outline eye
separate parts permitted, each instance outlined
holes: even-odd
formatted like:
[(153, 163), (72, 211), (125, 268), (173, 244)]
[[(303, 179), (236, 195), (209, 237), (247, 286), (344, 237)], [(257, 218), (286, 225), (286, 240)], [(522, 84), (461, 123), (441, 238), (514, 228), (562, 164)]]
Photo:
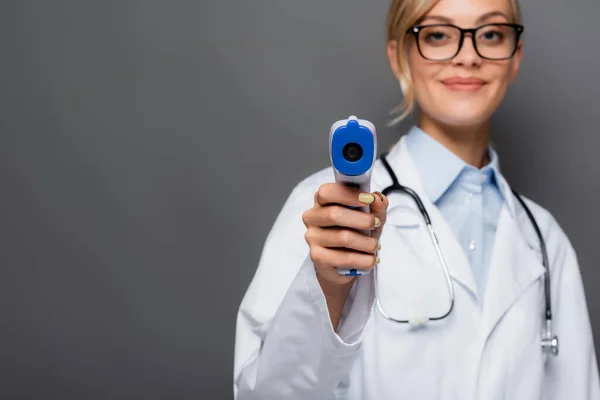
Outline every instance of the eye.
[(479, 39), (488, 42), (496, 42), (496, 43), (504, 41), (506, 37), (505, 33), (501, 30), (496, 28), (491, 28), (484, 31), (479, 35)]
[(441, 41), (448, 38), (448, 36), (443, 32), (439, 31), (436, 31), (432, 32), (428, 32), (425, 37), (426, 40), (429, 41), (433, 42), (437, 41)]
[(502, 38), (502, 34), (499, 32), (491, 31), (487, 31), (489, 32), (484, 33), (484, 38), (488, 40), (500, 39)]
[(424, 43), (430, 45), (443, 45), (450, 42), (454, 41), (459, 35), (460, 37), (460, 32), (456, 28), (449, 26), (427, 26), (422, 29), (420, 39)]

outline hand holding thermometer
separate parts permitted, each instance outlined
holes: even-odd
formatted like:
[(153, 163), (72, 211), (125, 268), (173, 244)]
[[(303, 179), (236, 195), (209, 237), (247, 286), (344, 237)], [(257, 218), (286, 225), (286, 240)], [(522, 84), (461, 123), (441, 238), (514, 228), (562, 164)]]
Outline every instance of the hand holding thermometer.
[[(355, 116), (351, 116), (347, 119), (335, 122), (330, 129), (329, 141), (330, 157), (335, 177), (335, 181), (349, 186), (358, 188), (363, 191), (370, 192), (371, 175), (377, 152), (377, 141), (376, 130), (373, 124), (366, 120), (359, 119)], [(349, 276), (358, 276), (366, 274), (371, 271), (339, 267), (338, 274)], [(369, 205), (355, 208), (370, 213)], [(369, 236), (369, 231), (362, 231)]]

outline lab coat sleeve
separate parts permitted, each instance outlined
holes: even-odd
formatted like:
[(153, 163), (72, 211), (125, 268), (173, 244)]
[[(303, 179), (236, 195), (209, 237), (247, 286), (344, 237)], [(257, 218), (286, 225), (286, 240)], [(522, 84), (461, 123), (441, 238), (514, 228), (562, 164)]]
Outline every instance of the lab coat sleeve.
[(306, 228), (302, 221), (302, 213), (313, 206), (313, 196), (318, 187), (304, 187), (300, 185), (296, 187), (286, 202), (266, 239), (256, 272), (238, 310), (235, 340), (234, 373), (234, 396), (235, 400), (326, 399), (343, 399), (341, 384), (347, 374), (360, 347), (368, 322), (373, 315), (374, 291), (372, 273), (357, 279), (345, 308), (338, 332), (333, 331), (325, 299), (315, 274), (314, 266), (309, 256), (309, 248), (304, 239)]
[(567, 399), (588, 400), (600, 400), (600, 387), (595, 349), (584, 289), (576, 254), (570, 242), (562, 230), (555, 223), (554, 227), (558, 235), (554, 259), (550, 259), (550, 265), (556, 268), (551, 275), (552, 302), (553, 312), (553, 328), (559, 340), (559, 352), (557, 356), (550, 355), (548, 359), (544, 386), (546, 391), (544, 398), (550, 400), (563, 400)]

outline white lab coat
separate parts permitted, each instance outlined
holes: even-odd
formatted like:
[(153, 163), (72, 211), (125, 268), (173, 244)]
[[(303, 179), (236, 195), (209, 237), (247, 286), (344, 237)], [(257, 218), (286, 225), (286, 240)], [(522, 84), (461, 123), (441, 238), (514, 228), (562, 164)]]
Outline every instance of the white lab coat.
[[(361, 400), (418, 399), (487, 400), (577, 400), (600, 399), (600, 389), (595, 351), (584, 291), (576, 255), (566, 235), (549, 212), (527, 199), (546, 241), (550, 264), (554, 330), (560, 341), (559, 356), (543, 355), (540, 342), (544, 318), (544, 273), (537, 237), (523, 209), (514, 197), (510, 197), (501, 210), (483, 306), (479, 306), (475, 281), (467, 258), (448, 225), (427, 196), (402, 138), (387, 157), (401, 183), (415, 190), (421, 197), (430, 215), (450, 272), (456, 298), (454, 309), (449, 317), (417, 329), (385, 319), (374, 305), (374, 273), (358, 278), (346, 306), (338, 332), (332, 329), (324, 296), (317, 281), (304, 236), (306, 229), (300, 216), (313, 205), (313, 196), (321, 184), (334, 180), (331, 167), (319, 171), (297, 185), (287, 200), (267, 238), (256, 273), (240, 306), (237, 321), (234, 368), (234, 395), (237, 400), (328, 399)], [(378, 286), (385, 310), (397, 317), (441, 314), (449, 304), (447, 288), (421, 217), (413, 202), (404, 194), (390, 194), (387, 222), (382, 231)], [(384, 190), (392, 181), (378, 160), (372, 174), (372, 190)], [(500, 176), (500, 183), (508, 194), (508, 184)]]

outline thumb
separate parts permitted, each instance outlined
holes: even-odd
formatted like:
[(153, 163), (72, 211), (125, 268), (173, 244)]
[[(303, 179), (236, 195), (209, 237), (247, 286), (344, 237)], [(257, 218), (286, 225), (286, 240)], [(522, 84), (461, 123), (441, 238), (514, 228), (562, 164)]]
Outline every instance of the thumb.
[(388, 197), (377, 191), (372, 193), (375, 197), (375, 201), (370, 205), (371, 214), (377, 217), (381, 222), (380, 226), (371, 231), (371, 236), (379, 240), (384, 226), (386, 221), (387, 209), (389, 204)]

